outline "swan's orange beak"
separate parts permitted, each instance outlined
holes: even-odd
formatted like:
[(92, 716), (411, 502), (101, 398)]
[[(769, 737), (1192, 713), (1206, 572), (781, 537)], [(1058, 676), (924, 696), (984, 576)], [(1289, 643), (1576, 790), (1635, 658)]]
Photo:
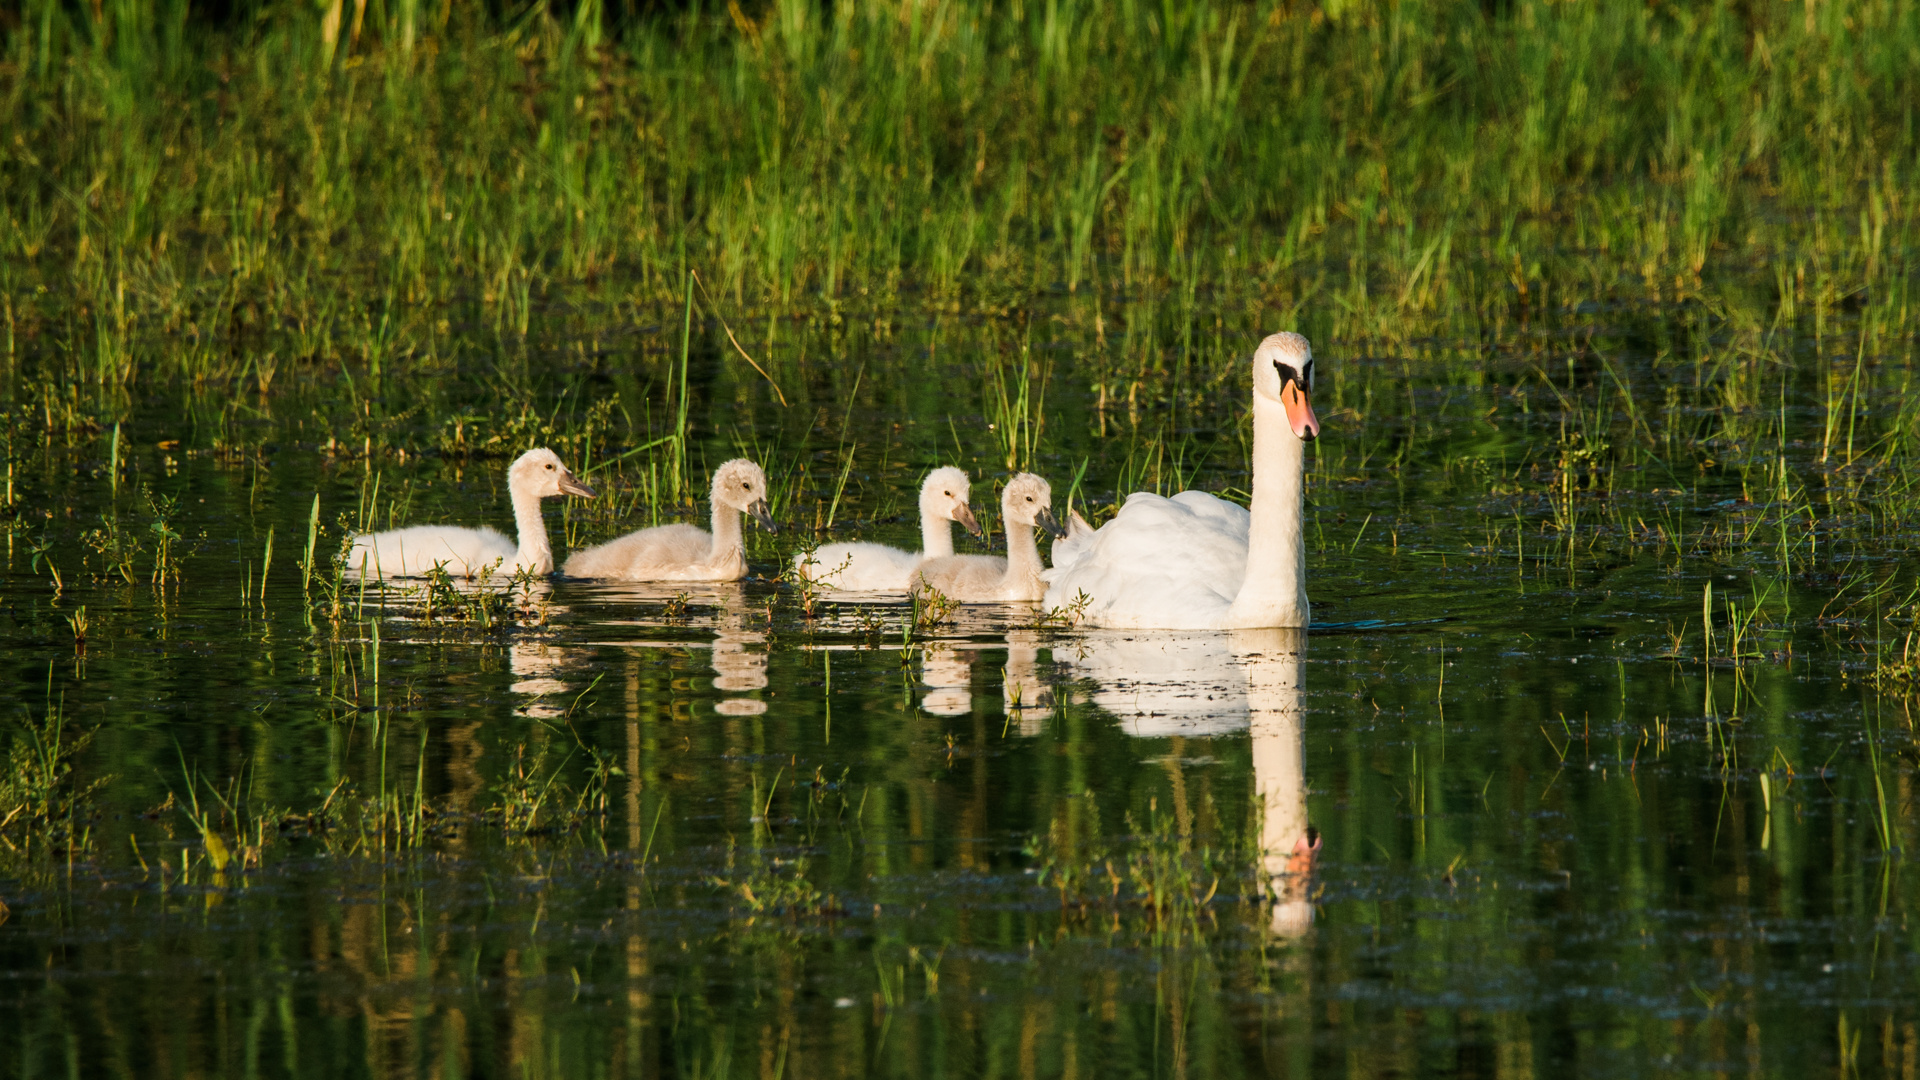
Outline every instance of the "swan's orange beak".
[(1311, 405), (1308, 391), (1296, 380), (1289, 380), (1282, 386), (1281, 401), (1294, 434), (1304, 441), (1316, 438), (1321, 428)]

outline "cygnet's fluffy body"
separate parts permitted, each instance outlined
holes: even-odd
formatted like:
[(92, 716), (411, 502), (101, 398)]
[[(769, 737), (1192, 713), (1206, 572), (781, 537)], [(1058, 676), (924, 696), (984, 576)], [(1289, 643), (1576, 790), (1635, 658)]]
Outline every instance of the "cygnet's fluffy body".
[(957, 521), (977, 537), (982, 534), (969, 505), (970, 483), (965, 471), (954, 467), (939, 467), (927, 475), (919, 496), (923, 550), (917, 553), (874, 542), (839, 542), (823, 545), (811, 553), (801, 552), (793, 560), (794, 569), (802, 577), (829, 588), (852, 591), (900, 592), (909, 589), (914, 570), (928, 559), (953, 556), (952, 524)]
[(1032, 530), (1037, 526), (1056, 536), (1063, 534), (1051, 511), (1051, 488), (1043, 478), (1023, 472), (1010, 479), (1002, 495), (1003, 519), (1007, 534), (1008, 556), (954, 555), (924, 561), (913, 574), (912, 591), (918, 596), (933, 592), (961, 603), (1037, 601), (1045, 594), (1044, 568)]
[(540, 507), (543, 498), (566, 494), (594, 498), (594, 490), (576, 479), (552, 451), (539, 447), (520, 456), (508, 467), (508, 487), (519, 536), (517, 543), (495, 529), (437, 525), (416, 526), (355, 537), (347, 556), (348, 571), (378, 577), (424, 576), (438, 567), (455, 576), (476, 577), (495, 572), (511, 575), (523, 571), (543, 576), (553, 571), (553, 555)]
[(712, 533), (689, 524), (671, 524), (639, 530), (600, 545), (579, 550), (569, 558), (562, 569), (568, 576), (633, 581), (731, 581), (745, 577), (746, 569), (741, 514), (751, 514), (762, 527), (774, 531), (766, 497), (767, 483), (763, 470), (750, 460), (736, 459), (722, 464), (714, 473), (711, 497)]

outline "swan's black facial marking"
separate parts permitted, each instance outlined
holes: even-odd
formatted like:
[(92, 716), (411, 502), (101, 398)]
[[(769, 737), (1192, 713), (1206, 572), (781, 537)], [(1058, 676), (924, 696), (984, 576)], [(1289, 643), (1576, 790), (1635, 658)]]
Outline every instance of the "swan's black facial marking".
[(1310, 357), (1298, 371), (1291, 365), (1278, 360), (1272, 361), (1283, 390), (1290, 382), (1299, 385), (1303, 391), (1311, 391), (1314, 379), (1313, 362)]

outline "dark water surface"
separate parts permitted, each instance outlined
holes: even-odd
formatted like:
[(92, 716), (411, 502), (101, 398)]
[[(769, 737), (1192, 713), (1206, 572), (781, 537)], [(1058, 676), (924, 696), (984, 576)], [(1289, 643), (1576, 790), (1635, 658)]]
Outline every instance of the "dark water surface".
[[(1864, 559), (1907, 581), (1912, 534), (1793, 531), (1769, 500), (1768, 422), (1790, 487), (1817, 483), (1814, 393), (1785, 374), (1729, 442), (1701, 450), (1716, 415), (1696, 379), (1642, 450), (1569, 463), (1569, 419), (1613, 400), (1590, 355), (1558, 385), (1513, 358), (1472, 369), (1418, 356), (1349, 357), (1328, 341), (1308, 533), (1316, 626), (1310, 636), (1117, 634), (1044, 626), (1025, 608), (983, 608), (911, 634), (906, 604), (822, 604), (811, 619), (776, 575), (793, 539), (752, 536), (753, 579), (731, 586), (538, 585), (501, 627), (425, 618), (418, 598), (348, 587), (337, 615), (299, 569), (313, 494), (329, 527), (343, 514), (506, 525), (500, 459), (446, 455), (436, 441), (458, 404), (359, 431), (366, 443), (344, 455), (350, 410), (329, 383), (218, 411), (172, 390), (130, 408), (116, 493), (106, 423), (77, 436), (21, 411), (8, 453), (15, 516), (0, 582), (0, 642), (8, 723), (50, 714), (95, 734), (75, 777), (101, 779), (81, 844), (16, 831), (0, 864), (0, 1074), (12, 1076), (1384, 1076), (1913, 1075), (1920, 1034), (1911, 719), (1862, 680), (1862, 646), (1832, 605), (1842, 566)], [(908, 543), (919, 472), (951, 460), (973, 469), (978, 509), (1007, 470), (977, 390), (995, 344), (852, 345), (783, 412), (705, 353), (697, 425), (707, 462), (759, 446), (796, 531), (821, 518), (856, 444), (836, 528)], [(1205, 363), (1223, 372), (1210, 425), (1096, 414), (1093, 374), (1062, 358), (1038, 463), (1062, 495), (1085, 458), (1083, 490), (1108, 500), (1152, 450), (1187, 447), (1202, 487), (1245, 488), (1239, 346), (1230, 334)], [(178, 587), (116, 578), (83, 537), (107, 514), (151, 532), (141, 488), (174, 497), (185, 558)], [(531, 380), (539, 401), (565, 403), (567, 379), (638, 407), (649, 395), (585, 354)], [(559, 549), (649, 520), (632, 496), (620, 511), (547, 504)], [(1679, 380), (1647, 351), (1626, 369), (1653, 402)], [(614, 501), (650, 483), (636, 458), (594, 475)], [(644, 441), (631, 424), (570, 457), (603, 459)], [(233, 857), (223, 871), (187, 812), (196, 804)], [(1288, 859), (1303, 816), (1323, 842), (1316, 860)], [(379, 399), (390, 416), (446, 390), (421, 386)], [(397, 805), (422, 843), (369, 823)], [(1637, 421), (1611, 413), (1593, 424), (1627, 442)], [(869, 388), (840, 416), (863, 355)], [(90, 630), (79, 649), (69, 618), (84, 604)], [(65, 588), (32, 561), (45, 543)]]

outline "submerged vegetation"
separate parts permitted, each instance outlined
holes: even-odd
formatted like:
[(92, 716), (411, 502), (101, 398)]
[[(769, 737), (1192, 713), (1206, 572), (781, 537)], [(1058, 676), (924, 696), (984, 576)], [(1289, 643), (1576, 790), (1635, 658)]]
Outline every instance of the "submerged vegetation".
[[(204, 1073), (328, 1059), (373, 1074), (615, 1075), (917, 1071), (1077, 1076), (1107, 1060), (1157, 1075), (1690, 1073), (1855, 1074), (1912, 1059), (1919, 784), (1920, 398), (1914, 383), (1920, 9), (1896, 0), (1745, 4), (989, 2), (465, 5), (20, 1), (0, 8), (0, 655), (11, 694), (0, 707), (0, 975), (0, 1052), (33, 1073), (99, 1071), (97, 1055), (161, 1046)], [(1263, 870), (1258, 811), (1275, 767), (1238, 720), (1073, 666), (1114, 644), (1074, 622), (926, 599), (862, 605), (776, 574), (827, 539), (913, 537), (913, 490), (931, 464), (966, 467), (981, 508), (1026, 469), (1097, 523), (1131, 490), (1246, 492), (1245, 352), (1276, 328), (1305, 332), (1321, 364), (1306, 543), (1317, 632), (1304, 671), (1298, 787), (1324, 845)], [(549, 508), (558, 551), (705, 512), (707, 469), (735, 455), (763, 464), (780, 536), (749, 532), (750, 581), (690, 589), (436, 575), (400, 586), (356, 579), (338, 556), (354, 533), (434, 520), (505, 523), (504, 461), (546, 444), (602, 497)], [(171, 992), (176, 965), (223, 983)]]

